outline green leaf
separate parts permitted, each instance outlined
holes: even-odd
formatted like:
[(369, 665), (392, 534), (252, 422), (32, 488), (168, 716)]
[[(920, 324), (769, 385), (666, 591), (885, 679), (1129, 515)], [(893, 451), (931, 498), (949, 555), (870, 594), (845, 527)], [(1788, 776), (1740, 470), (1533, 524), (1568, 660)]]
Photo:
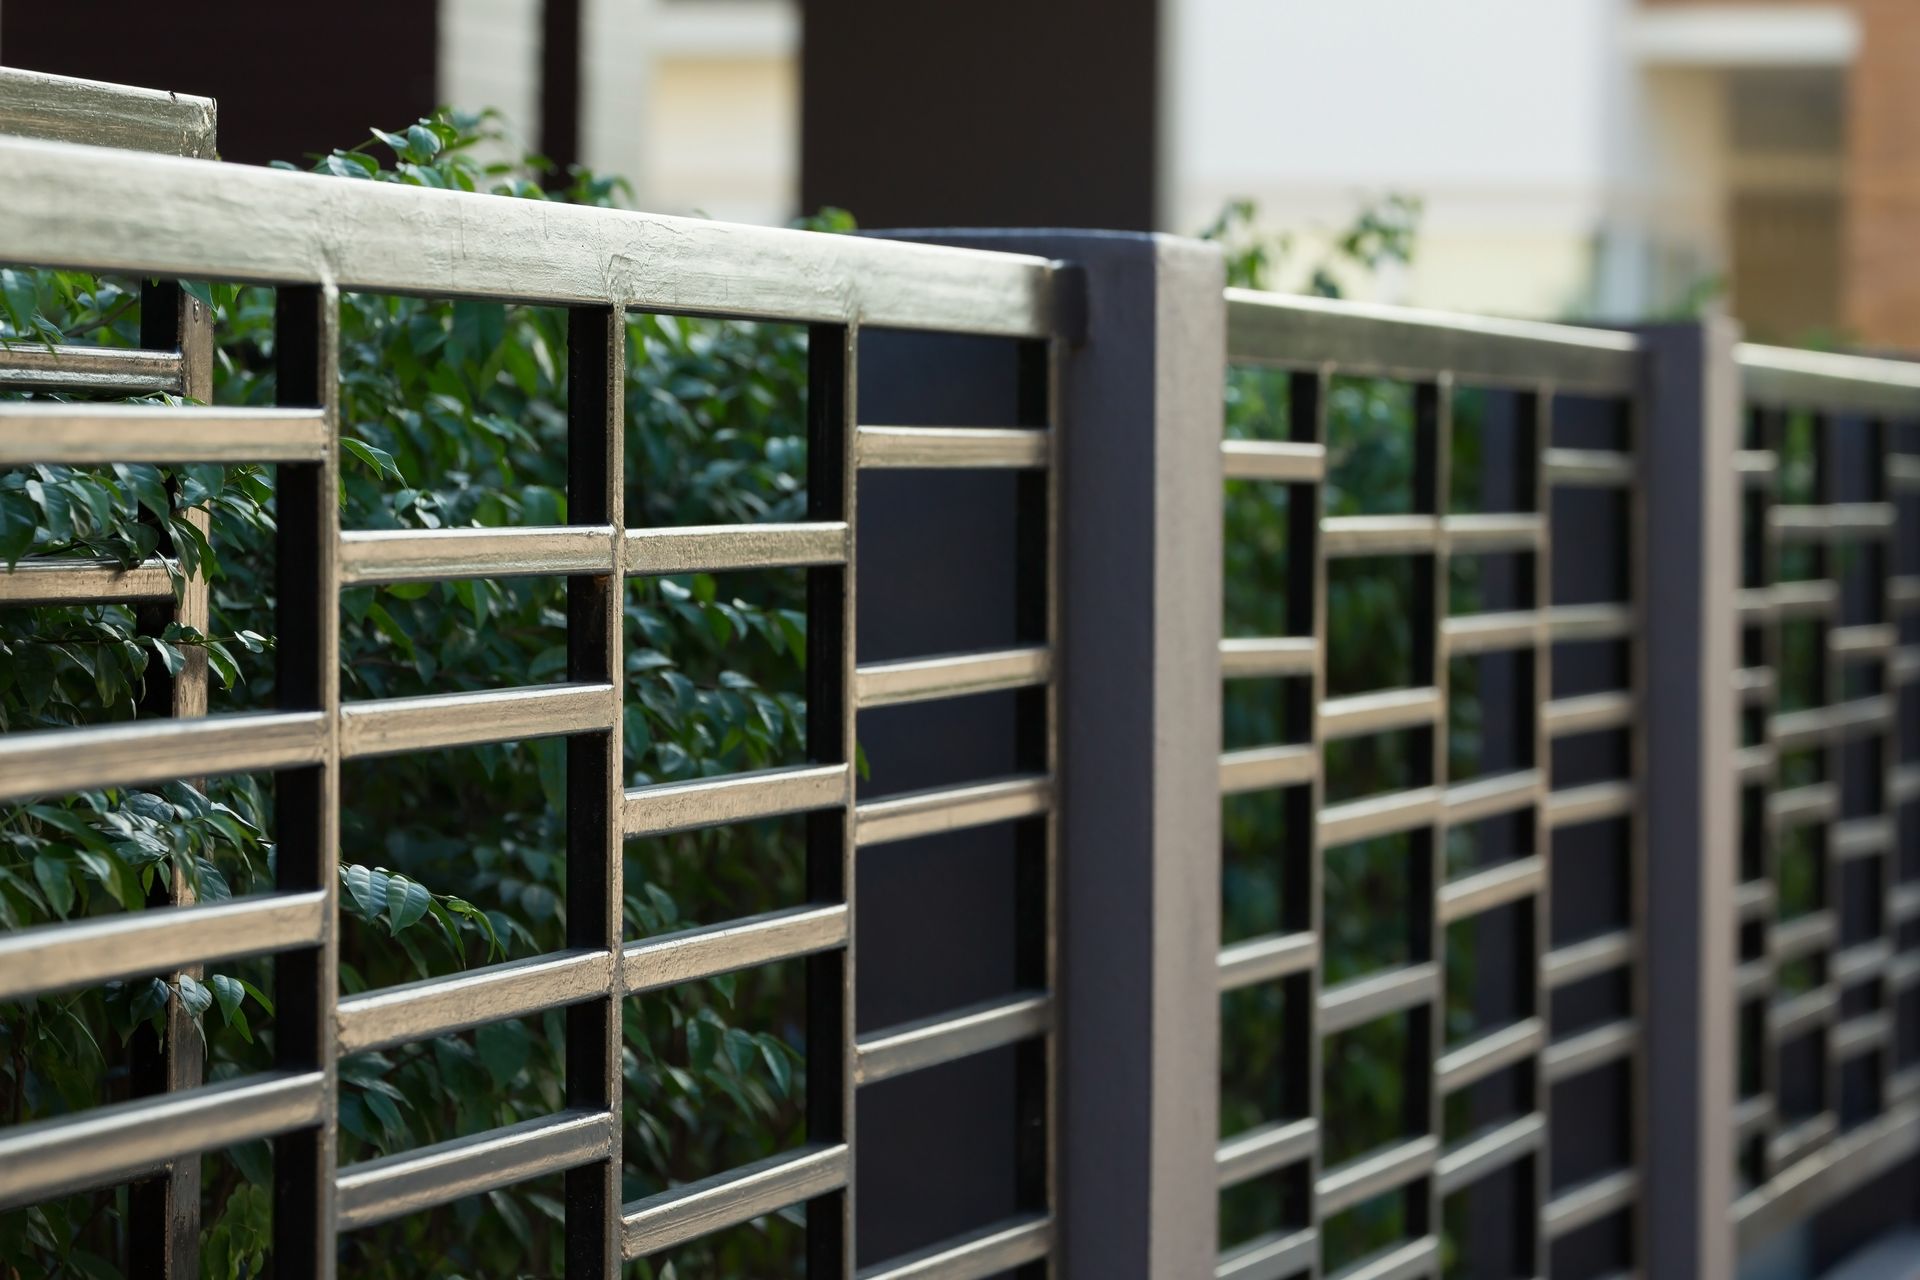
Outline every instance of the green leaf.
[(783, 1044), (771, 1036), (761, 1036), (759, 1042), (761, 1055), (773, 1077), (779, 1096), (786, 1097), (791, 1095), (792, 1075), (792, 1063)]
[(191, 1016), (198, 1018), (213, 1004), (214, 998), (213, 993), (204, 985), (190, 975), (183, 973), (176, 975), (177, 990), (183, 1006)]
[(184, 655), (173, 645), (157, 637), (149, 637), (148, 645), (159, 657), (164, 668), (169, 676), (178, 676), (184, 668)]
[(34, 876), (54, 913), (63, 919), (67, 917), (73, 905), (75, 894), (67, 865), (46, 854), (38, 854), (33, 861)]
[(340, 442), (341, 448), (364, 464), (377, 475), (389, 476), (397, 482), (405, 484), (405, 479), (391, 454), (384, 450), (355, 438), (342, 436)]
[(395, 874), (388, 881), (386, 891), (386, 908), (391, 931), (396, 934), (414, 924), (426, 914), (431, 903), (431, 896), (423, 886), (405, 877)]
[(245, 988), (238, 979), (223, 974), (214, 974), (209, 977), (208, 984), (221, 1010), (223, 1018), (230, 1023), (244, 1001), (246, 993)]
[(481, 1061), (497, 1086), (503, 1088), (510, 1084), (526, 1065), (531, 1051), (530, 1040), (524, 1027), (515, 1022), (497, 1022), (483, 1025), (475, 1031), (475, 1046)]

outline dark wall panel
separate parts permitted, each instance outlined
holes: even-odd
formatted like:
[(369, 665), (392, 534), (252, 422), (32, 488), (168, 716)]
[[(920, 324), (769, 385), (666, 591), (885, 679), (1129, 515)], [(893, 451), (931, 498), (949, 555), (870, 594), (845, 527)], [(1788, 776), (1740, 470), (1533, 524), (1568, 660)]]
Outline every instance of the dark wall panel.
[(65, 3), (29, 0), (0, 5), (0, 60), (10, 66), (216, 98), (221, 157), (254, 164), (277, 159), (292, 161), (366, 139), (371, 126), (391, 128), (431, 111), (436, 101), (437, 12), (434, 0), (329, 0), (325, 3), (263, 3), (259, 0), (209, 0), (186, 6), (143, 0), (89, 0)]
[(802, 70), (802, 207), (844, 206), (868, 226), (1024, 226), (1153, 229), (1158, 85), (1157, 0), (805, 0)]

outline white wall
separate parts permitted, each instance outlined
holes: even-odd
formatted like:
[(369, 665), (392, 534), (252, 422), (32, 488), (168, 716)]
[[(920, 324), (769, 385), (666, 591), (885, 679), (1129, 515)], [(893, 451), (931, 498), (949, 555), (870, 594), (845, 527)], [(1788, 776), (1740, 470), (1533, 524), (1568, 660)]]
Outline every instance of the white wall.
[(1366, 199), (1393, 191), (1420, 196), (1427, 202), (1417, 262), (1388, 282), (1395, 300), (1513, 314), (1555, 315), (1585, 308), (1590, 300), (1595, 243), (1609, 184), (1623, 0), (1166, 0), (1169, 64), (1162, 141), (1165, 228), (1191, 232), (1236, 195), (1256, 199), (1264, 221), (1281, 228), (1339, 230)]

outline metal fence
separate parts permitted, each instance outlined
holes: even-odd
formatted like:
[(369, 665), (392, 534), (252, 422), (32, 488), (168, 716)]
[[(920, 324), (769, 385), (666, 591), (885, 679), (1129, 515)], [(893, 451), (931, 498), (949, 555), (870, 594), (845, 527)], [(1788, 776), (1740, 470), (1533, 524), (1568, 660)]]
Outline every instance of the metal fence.
[[(755, 229), (224, 165), (208, 160), (210, 104), (9, 75), (0, 79), (0, 128), (64, 141), (0, 139), (0, 262), (274, 286), (277, 408), (0, 403), (0, 465), (213, 462), (277, 467), (276, 711), (207, 716), (204, 671), (187, 670), (131, 724), (0, 735), (0, 801), (244, 770), (277, 774), (276, 891), (214, 906), (186, 902), (0, 935), (0, 1000), (274, 953), (279, 1066), (266, 1075), (202, 1084), (192, 1023), (177, 1006), (133, 1100), (0, 1130), (0, 1207), (122, 1182), (170, 1241), (162, 1275), (195, 1269), (198, 1152), (274, 1137), (276, 1275), (332, 1275), (339, 1233), (564, 1171), (569, 1275), (617, 1275), (624, 1262), (794, 1205), (806, 1205), (808, 1274), (866, 1277), (1124, 1276), (1730, 1275), (1740, 1253), (1920, 1151), (1920, 861), (1912, 854), (1920, 736), (1899, 703), (1918, 671), (1920, 380), (1909, 365), (1738, 347), (1714, 324), (1627, 333), (1481, 320), (1227, 290), (1216, 252), (1178, 239), (1059, 233), (945, 233), (970, 248)], [(567, 526), (394, 532), (338, 528), (337, 299), (348, 289), (569, 307)], [(566, 950), (341, 999), (335, 878), (343, 760), (547, 736), (567, 739)], [(625, 315), (632, 310), (798, 322), (809, 329), (808, 520), (794, 525), (629, 528), (623, 508)], [(804, 567), (808, 593), (808, 763), (733, 777), (628, 789), (622, 771), (623, 585), (635, 576)], [(708, 976), (800, 957), (807, 963), (807, 1145), (763, 1163), (621, 1204), (621, 1002)], [(863, 472), (1012, 470), (1021, 645), (879, 663), (855, 652)], [(855, 992), (900, 978), (857, 967), (855, 872), (874, 845), (1013, 823), (1021, 868), (1014, 993), (905, 1026), (857, 1027)], [(857, 1257), (861, 1155), (886, 1137), (855, 1129), (862, 1086), (1014, 1046), (1015, 1214), (892, 1259)], [(567, 578), (567, 681), (533, 688), (343, 702), (336, 663), (343, 586), (518, 575)], [(566, 1108), (549, 1118), (339, 1168), (338, 1057), (565, 1008)], [(808, 814), (805, 906), (635, 943), (622, 937), (622, 841), (635, 835)], [(876, 798), (856, 791), (860, 710), (1014, 691), (1017, 775)], [(0, 349), (0, 388), (208, 396), (209, 318), (174, 284), (146, 287), (141, 351)], [(999, 425), (879, 426), (859, 406), (876, 376), (935, 387), (967, 361), (899, 344), (900, 332), (988, 336), (1020, 343), (1017, 410)], [(1401, 575), (1407, 679), (1388, 688), (1334, 687), (1341, 630), (1338, 580), (1359, 565)], [(1222, 945), (1222, 808), (1255, 797), (1278, 813), (1275, 919)], [(168, 567), (26, 562), (0, 579), (0, 604), (134, 600), (151, 628), (175, 616)], [(1220, 1132), (1224, 1003), (1262, 991), (1278, 1053), (1263, 1115)], [(1395, 396), (1410, 470), (1398, 510), (1352, 477), (1342, 395)], [(1368, 847), (1399, 859), (1402, 907), (1331, 897), (1329, 865)], [(1386, 1025), (1399, 1058), (1392, 1099), (1355, 1106), (1340, 1046)], [(1270, 691), (1272, 740), (1221, 745), (1222, 699)], [(1234, 548), (1227, 485), (1278, 510), (1278, 544)], [(1343, 923), (1397, 929), (1391, 962), (1332, 966)], [(1223, 417), (1227, 378), (1271, 378), (1272, 418)], [(1394, 741), (1400, 781), (1358, 794), (1360, 750)], [(1222, 1194), (1264, 1197), (1260, 1231), (1222, 1239)], [(1235, 595), (1258, 595), (1269, 630), (1221, 634)], [(1471, 717), (1481, 746), (1470, 762), (1451, 748)]]

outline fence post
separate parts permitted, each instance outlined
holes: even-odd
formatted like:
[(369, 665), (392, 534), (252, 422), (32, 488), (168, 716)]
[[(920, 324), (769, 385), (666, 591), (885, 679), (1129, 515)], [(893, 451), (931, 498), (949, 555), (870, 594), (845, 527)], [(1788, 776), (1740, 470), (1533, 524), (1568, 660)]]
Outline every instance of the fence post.
[(1726, 1280), (1734, 1273), (1731, 1105), (1734, 1089), (1734, 890), (1737, 868), (1736, 708), (1738, 543), (1740, 523), (1734, 453), (1739, 446), (1741, 407), (1733, 323), (1712, 318), (1702, 323), (1647, 328), (1647, 393), (1640, 421), (1646, 586), (1644, 619), (1646, 786), (1642, 904), (1647, 952), (1642, 975), (1646, 1044), (1643, 1105), (1646, 1183), (1641, 1212), (1648, 1276), (1653, 1280)]
[(1224, 266), (1216, 247), (1170, 236), (1093, 232), (935, 231), (911, 238), (1033, 254), (1075, 264), (1085, 281), (1084, 317), (1069, 319), (1056, 368), (1060, 479), (1060, 963), (1061, 1055), (1056, 1122), (1061, 1274), (1067, 1280), (1143, 1280), (1212, 1274), (1217, 1244), (1218, 949), (1220, 932), (1220, 624), (1222, 605), (1222, 431), (1225, 359)]

